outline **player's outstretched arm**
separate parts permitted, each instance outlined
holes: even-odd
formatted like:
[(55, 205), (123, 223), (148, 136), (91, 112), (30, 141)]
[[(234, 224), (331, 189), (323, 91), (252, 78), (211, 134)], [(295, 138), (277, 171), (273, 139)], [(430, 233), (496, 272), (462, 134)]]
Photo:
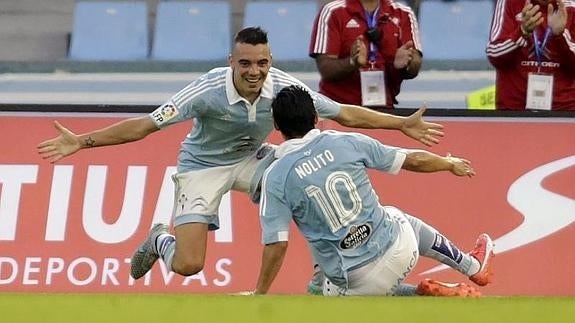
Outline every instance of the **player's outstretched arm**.
[(431, 146), (435, 144), (439, 143), (439, 138), (444, 136), (443, 129), (443, 125), (435, 123), (428, 122), (423, 119), (423, 115), (427, 108), (427, 106), (423, 105), (415, 112), (406, 118), (400, 130), (409, 137), (419, 141), (427, 146)]
[(449, 154), (445, 157), (440, 156), (430, 152), (421, 150), (410, 150), (408, 153), (402, 167), (404, 169), (416, 172), (429, 172), (448, 171), (457, 176), (462, 176), (473, 177), (476, 173), (472, 166), (470, 161), (462, 158), (454, 157)]
[(80, 149), (81, 145), (79, 136), (60, 124), (58, 121), (54, 121), (54, 125), (60, 134), (58, 137), (42, 142), (37, 146), (37, 150), (43, 159), (47, 159), (52, 163), (74, 153)]
[(266, 294), (277, 275), (283, 263), (287, 248), (287, 240), (265, 245), (262, 257), (262, 262), (255, 292), (255, 294)]
[(348, 127), (374, 129), (390, 129), (399, 130), (409, 137), (418, 141), (428, 146), (439, 143), (439, 138), (444, 136), (443, 130), (443, 126), (439, 124), (427, 122), (423, 120), (423, 114), (427, 107), (424, 105), (411, 115), (407, 117), (397, 116), (376, 111), (362, 107), (351, 105), (342, 105), (340, 112), (334, 120), (343, 125)]
[(76, 134), (56, 121), (53, 123), (60, 134), (56, 137), (45, 141), (37, 145), (37, 150), (43, 159), (46, 159), (53, 163), (65, 157), (73, 154), (81, 149), (101, 146), (114, 145), (140, 140), (158, 129), (149, 116), (146, 116), (124, 120), (105, 128), (100, 129), (81, 135)]

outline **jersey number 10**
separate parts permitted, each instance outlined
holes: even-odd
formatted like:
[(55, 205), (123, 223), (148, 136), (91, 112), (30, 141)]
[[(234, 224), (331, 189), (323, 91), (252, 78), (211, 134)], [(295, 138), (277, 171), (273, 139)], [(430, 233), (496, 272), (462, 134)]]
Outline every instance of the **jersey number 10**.
[[(330, 174), (326, 179), (323, 191), (320, 187), (313, 185), (307, 186), (305, 189), (307, 195), (314, 200), (329, 224), (333, 233), (337, 231), (351, 222), (359, 215), (362, 209), (362, 202), (356, 186), (351, 177), (348, 173), (342, 171), (338, 171)], [(344, 189), (348, 194), (342, 194)]]

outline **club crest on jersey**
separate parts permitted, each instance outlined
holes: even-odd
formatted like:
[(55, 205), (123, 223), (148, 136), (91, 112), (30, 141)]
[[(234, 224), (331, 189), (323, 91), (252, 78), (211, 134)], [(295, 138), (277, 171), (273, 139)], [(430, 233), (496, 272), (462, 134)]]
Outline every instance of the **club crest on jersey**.
[(366, 242), (370, 235), (372, 231), (370, 224), (363, 224), (356, 226), (355, 225), (350, 227), (348, 232), (344, 239), (340, 243), (340, 249), (353, 249), (358, 247), (362, 245)]
[(166, 122), (170, 120), (179, 114), (178, 110), (173, 103), (169, 102), (157, 108), (152, 114), (152, 116), (157, 123), (162, 123)]

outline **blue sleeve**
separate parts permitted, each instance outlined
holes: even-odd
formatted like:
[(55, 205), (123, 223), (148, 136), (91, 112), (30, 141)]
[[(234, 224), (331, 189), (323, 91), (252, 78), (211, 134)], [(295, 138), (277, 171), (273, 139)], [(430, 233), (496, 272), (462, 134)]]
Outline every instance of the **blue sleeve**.
[(309, 91), (319, 116), (328, 119), (332, 119), (336, 117), (339, 113), (341, 109), (341, 104), (321, 94), (314, 91)]
[(205, 98), (201, 95), (190, 95), (197, 92), (199, 86), (206, 82), (205, 75), (204, 75), (191, 83), (174, 95), (172, 97), (169, 101), (160, 106), (150, 114), (151, 117), (158, 128), (164, 128), (172, 124), (188, 120), (198, 116), (205, 105), (202, 104)]
[(272, 165), (264, 175), (262, 182), (262, 193), (260, 205), (260, 220), (262, 231), (262, 244), (268, 244), (283, 241), (288, 241), (289, 228), (292, 214), (283, 192), (283, 186), (277, 178), (274, 178), (274, 174)]
[(360, 158), (366, 167), (383, 171), (395, 174), (400, 170), (406, 157), (407, 151), (397, 147), (386, 145), (368, 136), (359, 133), (355, 133), (348, 138), (360, 154)]
[(169, 125), (177, 122), (180, 118), (180, 110), (172, 101), (168, 101), (162, 105), (157, 108), (152, 112), (149, 115), (158, 128), (163, 128)]

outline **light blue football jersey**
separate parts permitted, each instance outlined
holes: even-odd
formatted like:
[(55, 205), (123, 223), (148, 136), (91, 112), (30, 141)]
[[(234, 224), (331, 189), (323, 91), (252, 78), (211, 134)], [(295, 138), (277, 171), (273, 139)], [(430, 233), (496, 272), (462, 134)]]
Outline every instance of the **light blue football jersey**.
[(341, 287), (347, 287), (347, 271), (361, 267), (385, 252), (398, 237), (398, 225), (384, 211), (368, 177), (367, 169), (371, 168), (395, 174), (400, 170), (406, 156), (406, 150), (385, 145), (363, 134), (332, 131), (321, 131), (314, 129), (303, 138), (290, 140), (281, 144), (276, 152), (277, 159), (264, 173), (262, 185), (262, 199), (260, 205), (260, 218), (262, 226), (262, 240), (264, 244), (288, 240), (289, 225), (292, 218), (308, 242), (315, 259), (332, 282)]
[(268, 136), (273, 129), (271, 106), (273, 99), (280, 90), (291, 85), (299, 85), (309, 90), (319, 115), (324, 118), (334, 118), (340, 112), (340, 104), (320, 94), (310, 90), (302, 83), (288, 74), (276, 68), (271, 68), (265, 81), (259, 99), (255, 101), (253, 105), (239, 95), (233, 85), (232, 69), (228, 67), (220, 67), (212, 70), (198, 78), (172, 97), (169, 101), (152, 112), (150, 116), (158, 127), (163, 128), (172, 124), (193, 119), (195, 124), (182, 143), (178, 159), (178, 171), (181, 172), (219, 166), (231, 165), (239, 162), (256, 151)]

